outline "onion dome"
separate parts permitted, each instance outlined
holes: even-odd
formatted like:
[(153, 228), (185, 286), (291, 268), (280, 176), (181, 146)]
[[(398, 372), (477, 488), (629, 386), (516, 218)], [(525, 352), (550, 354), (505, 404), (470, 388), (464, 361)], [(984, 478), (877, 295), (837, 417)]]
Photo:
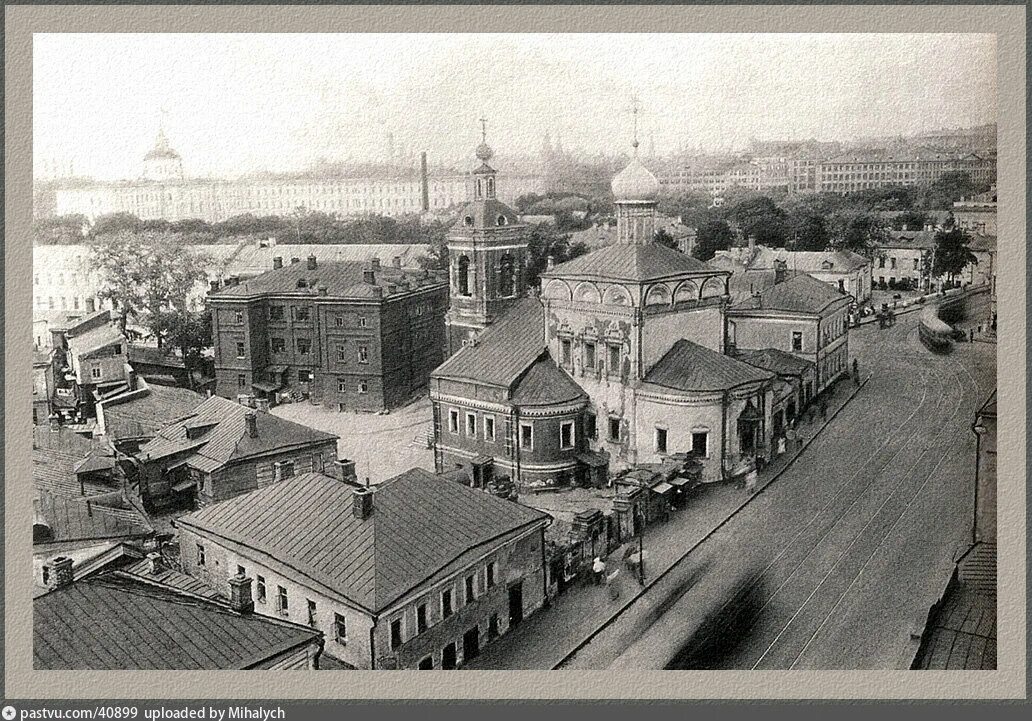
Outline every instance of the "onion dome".
[(477, 147), (475, 152), (476, 158), (486, 163), (486, 162), (492, 158), (494, 154), (492, 149), (486, 142), (482, 142)]
[(619, 173), (612, 180), (611, 187), (616, 201), (654, 201), (658, 196), (660, 189), (659, 180), (640, 162), (636, 151), (631, 162)]

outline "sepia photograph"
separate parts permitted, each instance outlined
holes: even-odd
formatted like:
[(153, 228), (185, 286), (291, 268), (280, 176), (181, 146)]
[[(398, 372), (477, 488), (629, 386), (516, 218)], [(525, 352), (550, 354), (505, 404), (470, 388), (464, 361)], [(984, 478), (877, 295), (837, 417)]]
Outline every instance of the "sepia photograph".
[(32, 668), (36, 670), (585, 671), (894, 671), (997, 670), (997, 36), (985, 33), (50, 33), (33, 35), (31, 281)]

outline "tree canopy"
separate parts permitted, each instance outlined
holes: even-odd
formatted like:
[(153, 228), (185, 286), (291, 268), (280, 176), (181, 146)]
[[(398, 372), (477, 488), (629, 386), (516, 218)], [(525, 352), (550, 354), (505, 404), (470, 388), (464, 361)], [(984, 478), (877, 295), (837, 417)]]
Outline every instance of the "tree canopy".
[(932, 271), (936, 277), (947, 276), (952, 281), (968, 264), (977, 263), (977, 258), (971, 251), (969, 246), (970, 238), (964, 230), (959, 228), (938, 231), (935, 237), (936, 246)]

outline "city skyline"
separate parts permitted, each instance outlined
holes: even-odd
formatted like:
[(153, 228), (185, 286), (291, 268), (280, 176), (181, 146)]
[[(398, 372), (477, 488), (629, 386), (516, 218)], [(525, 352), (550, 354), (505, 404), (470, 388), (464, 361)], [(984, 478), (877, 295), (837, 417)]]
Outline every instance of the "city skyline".
[[(841, 140), (912, 134), (995, 122), (996, 114), (995, 39), (987, 35), (395, 35), (67, 35), (37, 35), (34, 44), (34, 160), (38, 174), (55, 161), (78, 174), (113, 180), (138, 177), (141, 158), (152, 145), (160, 123), (183, 160), (187, 175), (234, 176), (255, 171), (298, 171), (319, 160), (363, 162), (384, 160), (389, 134), (398, 152), (428, 151), (433, 159), (448, 162), (468, 155), (479, 138), (479, 117), (489, 118), (488, 139), (502, 155), (537, 153), (546, 132), (568, 149), (613, 155), (629, 151), (632, 95), (641, 99), (641, 144), (663, 156), (686, 146), (711, 151), (742, 149), (751, 138)], [(300, 41), (309, 49), (302, 55), (293, 52)], [(406, 51), (418, 42), (419, 55)]]

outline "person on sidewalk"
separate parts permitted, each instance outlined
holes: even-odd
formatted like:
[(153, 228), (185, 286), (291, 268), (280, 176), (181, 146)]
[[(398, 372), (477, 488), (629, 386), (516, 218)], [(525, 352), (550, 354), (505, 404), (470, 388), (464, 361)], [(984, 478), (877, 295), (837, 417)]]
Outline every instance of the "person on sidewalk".
[(860, 377), (858, 367), (858, 360), (854, 357), (852, 364), (853, 375), (855, 384), (859, 385)]
[(594, 575), (594, 585), (602, 585), (605, 579), (606, 571), (606, 566), (600, 557), (595, 557), (593, 563), (592, 568)]

